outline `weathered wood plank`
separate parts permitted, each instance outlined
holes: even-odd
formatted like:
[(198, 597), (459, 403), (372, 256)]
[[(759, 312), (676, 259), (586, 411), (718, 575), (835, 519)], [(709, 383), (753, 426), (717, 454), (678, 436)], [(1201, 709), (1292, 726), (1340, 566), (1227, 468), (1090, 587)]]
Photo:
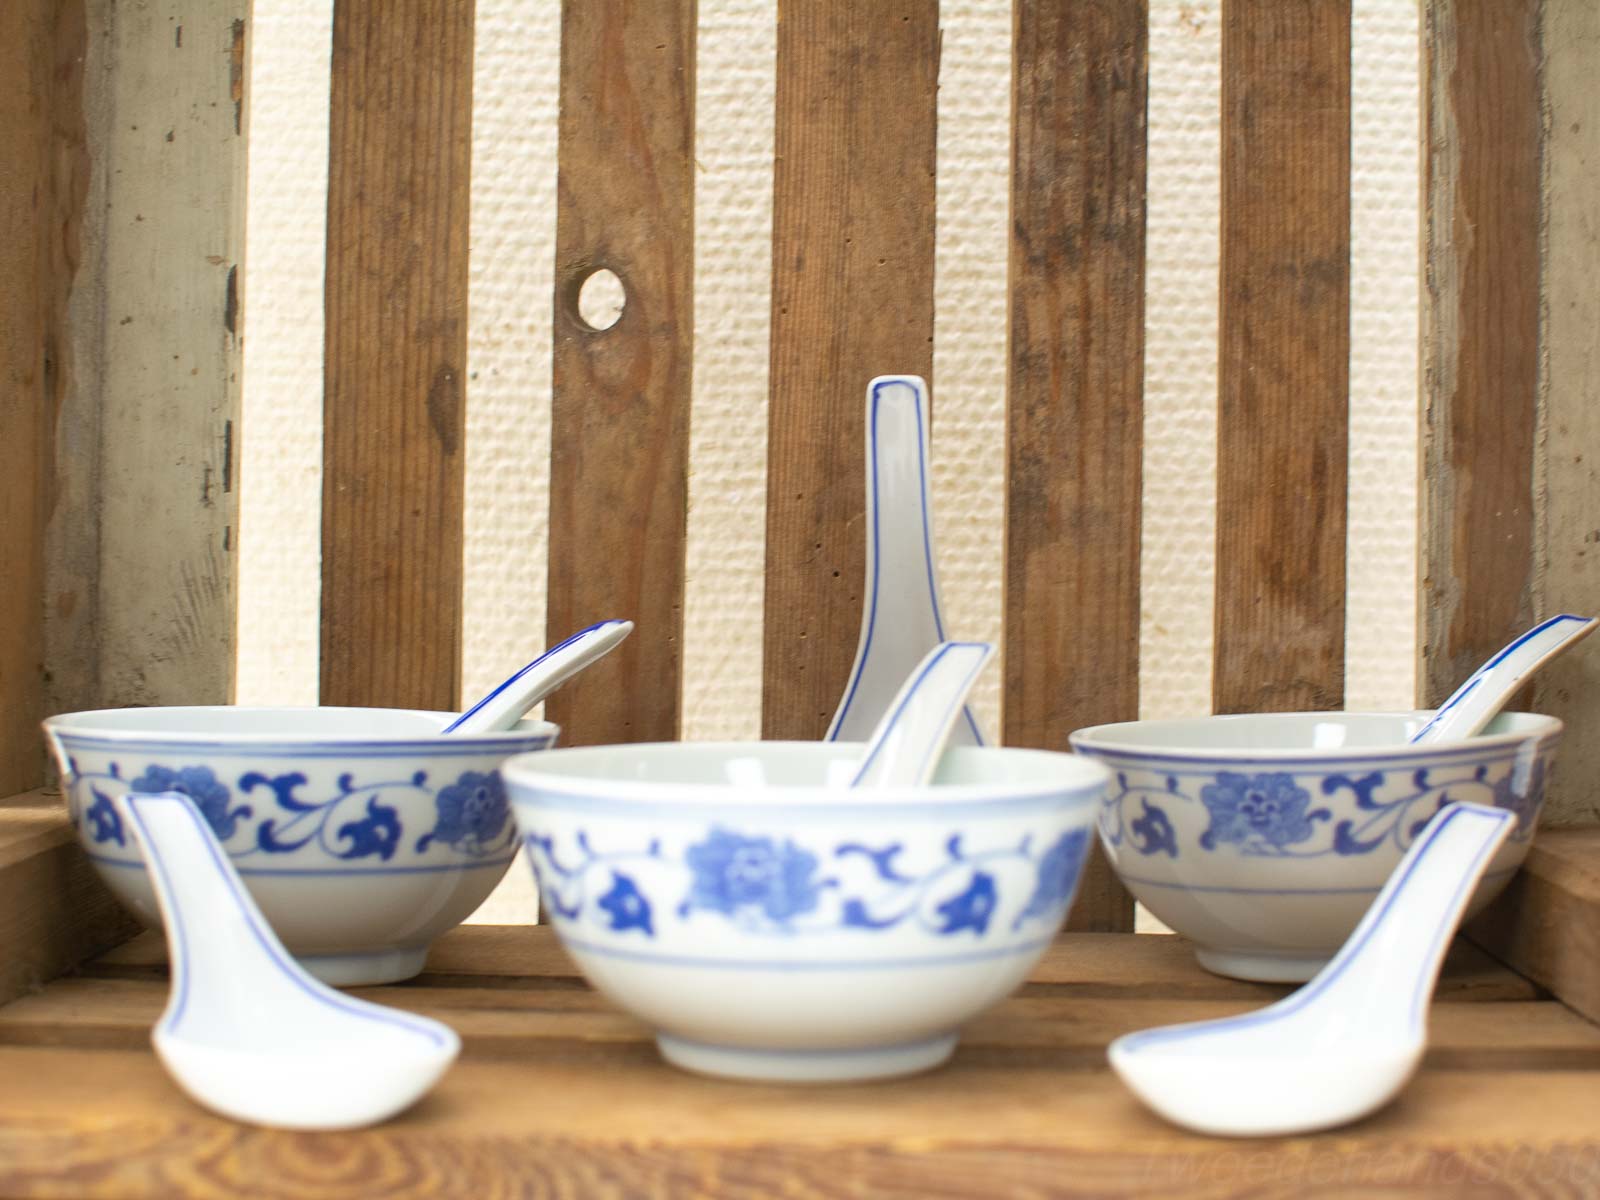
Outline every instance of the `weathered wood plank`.
[[(1539, 398), (1541, 435), (1535, 443), (1536, 568), (1533, 587), (1536, 613), (1600, 612), (1600, 338), (1600, 288), (1600, 231), (1595, 227), (1593, 201), (1600, 188), (1600, 88), (1596, 88), (1594, 66), (1600, 51), (1600, 7), (1588, 0), (1542, 0), (1543, 101), (1548, 114), (1544, 150), (1543, 373)], [(1591, 647), (1542, 669), (1535, 690), (1534, 709), (1558, 716), (1567, 724), (1558, 769), (1547, 789), (1544, 824), (1600, 823), (1600, 656)]]
[[(1008, 744), (1061, 750), (1076, 727), (1138, 718), (1139, 596), (1142, 460), (1147, 5), (1026, 2), (1015, 8), (1008, 385), (1008, 453), (1003, 740)], [(1096, 845), (1069, 920), (1073, 929), (1132, 930), (1134, 904)]]
[(1504, 894), (1469, 926), (1470, 936), (1481, 946), (1592, 1020), (1600, 1023), (1600, 825), (1581, 828), (1543, 830), (1533, 843), (1522, 870), (1512, 878)]
[(471, 99), (474, 6), (472, 0), (339, 0), (334, 9), (327, 244), (321, 655), (322, 702), (444, 709), (455, 707), (459, 685)]
[[(693, 171), (696, 4), (689, 0), (630, 5), (569, 0), (563, 5), (554, 324), (548, 638), (552, 644), (594, 621), (615, 617), (637, 621), (638, 633), (550, 700), (546, 713), (563, 727), (563, 744), (666, 740), (678, 736), (680, 710), (689, 410), (693, 343)], [(602, 268), (619, 277), (626, 296), (621, 316), (607, 328), (594, 328), (577, 311), (583, 281)]]
[(1422, 304), (1423, 405), (1419, 547), (1420, 699), (1427, 705), (1442, 701), (1485, 657), (1532, 621), (1533, 465), (1540, 364), (1540, 187), (1541, 181), (1540, 0), (1509, 0), (1494, 4), (1431, 0), (1424, 12), (1422, 104), (1424, 109), (1423, 240), (1425, 287)]
[(863, 467), (865, 384), (880, 373), (932, 375), (936, 97), (939, 57), (937, 0), (909, 0), (891, 5), (823, 0), (780, 10), (777, 60), (764, 656), (763, 736), (808, 739), (822, 737), (844, 691), (855, 649), (865, 567)]
[(1349, 317), (1350, 0), (1227, 0), (1222, 11), (1222, 203), (1214, 703), (1220, 712), (1338, 708), (1343, 698)]
[(32, 792), (0, 801), (0, 1005), (33, 990), (89, 957), (116, 945), (137, 931), (139, 926), (106, 889), (79, 847), (58, 793)]

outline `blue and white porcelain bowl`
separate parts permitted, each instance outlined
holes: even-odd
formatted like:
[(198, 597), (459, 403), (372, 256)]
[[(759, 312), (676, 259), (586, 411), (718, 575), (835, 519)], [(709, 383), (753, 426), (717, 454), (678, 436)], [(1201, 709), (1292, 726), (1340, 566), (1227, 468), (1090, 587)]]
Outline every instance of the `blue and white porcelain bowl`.
[(1519, 825), (1494, 859), (1468, 910), (1475, 913), (1491, 900), (1520, 865), (1531, 841), (1562, 724), (1552, 717), (1518, 713), (1501, 714), (1479, 737), (1421, 748), (1406, 743), (1432, 713), (1410, 714), (1276, 713), (1107, 724), (1073, 732), (1073, 749), (1109, 767), (1113, 780), (1098, 817), (1099, 836), (1121, 881), (1158, 919), (1194, 942), (1200, 963), (1216, 973), (1254, 980), (1293, 982), (1309, 980), (1342, 945), (1422, 827), (1447, 801), (1468, 801), (1513, 810)]
[(1107, 775), (1098, 765), (1066, 754), (1016, 749), (952, 749), (930, 787), (845, 791), (864, 747), (847, 743), (683, 743), (566, 749), (515, 758), (504, 767), (510, 794), (540, 888), (544, 914), (591, 984), (653, 1028), (663, 1055), (675, 1065), (712, 1075), (790, 1081), (863, 1079), (904, 1074), (936, 1066), (951, 1055), (961, 1024), (1018, 987), (1059, 928), (1075, 894)]
[(505, 733), (440, 735), (455, 714), (383, 709), (335, 708), (161, 707), (80, 712), (51, 717), (43, 725), (60, 770), (69, 813), (81, 843), (110, 889), (150, 927), (160, 928), (160, 916), (141, 856), (111, 802), (120, 793), (177, 791), (189, 795), (210, 824), (274, 931), (301, 963), (323, 980), (338, 985), (374, 984), (408, 978), (421, 970), (431, 941), (470, 915), (502, 878), (516, 851), (516, 830), (499, 770), (505, 758), (552, 746), (559, 730), (549, 723), (528, 721)]

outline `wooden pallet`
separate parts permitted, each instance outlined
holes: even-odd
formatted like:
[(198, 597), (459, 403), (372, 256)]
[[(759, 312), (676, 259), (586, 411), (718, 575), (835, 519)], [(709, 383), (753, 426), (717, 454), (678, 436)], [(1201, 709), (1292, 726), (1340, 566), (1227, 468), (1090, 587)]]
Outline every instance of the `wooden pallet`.
[(353, 1134), (276, 1133), (225, 1122), (192, 1104), (170, 1083), (148, 1046), (149, 1029), (167, 998), (163, 948), (148, 933), (0, 1010), (0, 1196), (148, 1197), (451, 1195), (963, 1196), (1121, 1194), (1300, 1195), (1313, 1186), (1432, 1188), (1447, 1193), (1475, 1183), (1497, 1194), (1588, 1195), (1600, 1190), (1600, 1029), (1465, 941), (1454, 946), (1433, 1011), (1425, 1067), (1396, 1104), (1347, 1129), (1307, 1137), (1235, 1142), (1183, 1134), (1144, 1110), (1105, 1068), (1106, 1043), (1141, 1026), (1241, 1012), (1282, 994), (1283, 988), (1219, 979), (1198, 968), (1181, 938), (1146, 935), (1063, 934), (1017, 994), (970, 1024), (952, 1064), (926, 1075), (886, 1083), (797, 1087), (735, 1083), (695, 1077), (661, 1062), (645, 1029), (585, 985), (547, 927), (463, 927), (441, 941), (419, 979), (357, 994), (446, 1020), (462, 1034), (464, 1055), (435, 1091), (413, 1110), (378, 1128)]

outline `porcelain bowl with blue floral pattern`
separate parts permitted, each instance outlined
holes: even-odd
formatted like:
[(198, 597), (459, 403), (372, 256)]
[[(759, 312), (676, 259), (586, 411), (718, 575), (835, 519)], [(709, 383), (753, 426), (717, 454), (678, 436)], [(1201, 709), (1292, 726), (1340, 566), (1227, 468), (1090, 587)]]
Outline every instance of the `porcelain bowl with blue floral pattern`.
[(421, 971), (430, 942), (468, 916), (493, 890), (517, 852), (516, 828), (499, 768), (508, 757), (551, 747), (559, 730), (547, 722), (525, 721), (509, 732), (440, 735), (456, 714), (384, 709), (216, 707), (131, 708), (63, 714), (44, 721), (45, 732), (61, 773), (68, 812), (82, 845), (110, 890), (148, 925), (160, 929), (160, 913), (139, 851), (112, 802), (119, 794), (174, 791), (188, 794), (207, 821), (280, 940), (310, 972), (335, 985), (371, 984), (405, 979)]
[(1450, 801), (1467, 801), (1515, 811), (1518, 826), (1492, 862), (1471, 903), (1469, 915), (1487, 905), (1520, 866), (1531, 842), (1562, 725), (1555, 717), (1503, 712), (1478, 737), (1415, 747), (1407, 742), (1432, 713), (1315, 713), (1248, 714), (1107, 724), (1079, 730), (1069, 737), (1075, 751), (1104, 763), (1113, 777), (1098, 818), (1099, 836), (1121, 881), (1155, 917), (1194, 943), (1199, 962), (1214, 973), (1255, 980), (1293, 983), (1310, 979), (1347, 939), (1413, 840), (1437, 810)]
[(960, 748), (946, 752), (931, 786), (848, 791), (864, 747), (853, 743), (661, 744), (566, 749), (512, 759), (504, 771), (547, 919), (591, 984), (653, 1029), (665, 1059), (689, 1070), (728, 1077), (799, 1082), (896, 1076), (936, 1066), (952, 1053), (962, 1024), (1019, 986), (1059, 929), (1075, 895), (1108, 774), (1097, 764), (1067, 754), (1022, 749)]

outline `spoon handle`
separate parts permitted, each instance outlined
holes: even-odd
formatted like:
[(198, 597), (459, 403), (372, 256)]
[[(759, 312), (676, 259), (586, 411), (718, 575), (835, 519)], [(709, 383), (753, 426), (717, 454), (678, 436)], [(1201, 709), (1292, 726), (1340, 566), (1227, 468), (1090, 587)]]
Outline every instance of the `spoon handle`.
[(620, 644), (633, 630), (633, 622), (613, 619), (599, 622), (579, 631), (547, 650), (485, 695), (442, 730), (443, 734), (492, 732), (512, 728), (530, 708), (582, 670)]
[[(900, 686), (928, 651), (945, 640), (933, 543), (928, 464), (928, 396), (925, 382), (918, 376), (885, 375), (873, 379), (867, 387), (867, 473), (866, 486), (867, 560), (862, 625), (856, 658), (840, 704), (825, 738), (829, 741), (865, 741), (887, 711)], [(962, 718), (951, 734), (951, 745), (982, 745), (985, 741), (969, 708), (963, 708)]]
[(946, 642), (933, 649), (905, 682), (873, 736), (850, 787), (857, 788), (915, 787), (926, 784), (934, 773), (971, 685), (995, 653), (993, 644)]
[(1409, 739), (1412, 744), (1447, 741), (1474, 736), (1492, 719), (1521, 683), (1544, 663), (1594, 631), (1600, 621), (1572, 614), (1561, 614), (1542, 622), (1518, 637), (1480, 666), (1436, 711), (1426, 724)]

